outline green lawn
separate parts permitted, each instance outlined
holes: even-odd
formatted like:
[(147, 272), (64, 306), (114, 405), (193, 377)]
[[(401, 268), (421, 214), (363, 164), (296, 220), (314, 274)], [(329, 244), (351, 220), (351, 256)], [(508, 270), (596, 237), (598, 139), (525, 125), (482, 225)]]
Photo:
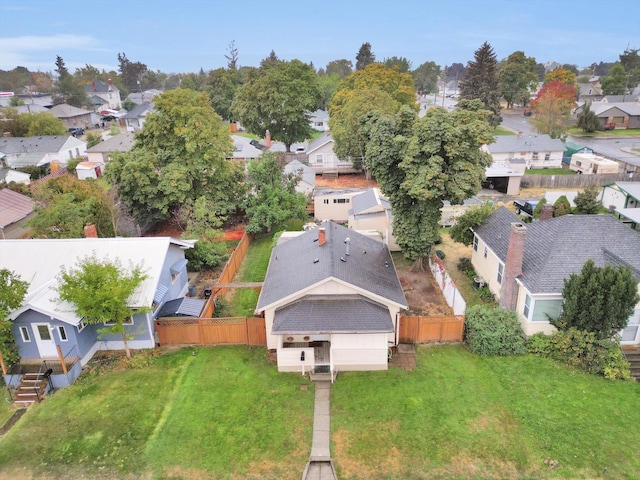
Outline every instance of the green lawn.
[[(640, 436), (637, 428), (640, 423), (640, 384), (632, 382), (613, 382), (567, 369), (533, 356), (498, 358), (486, 358), (473, 355), (460, 346), (418, 346), (418, 366), (411, 373), (397, 368), (381, 372), (352, 372), (341, 374), (332, 388), (332, 446), (334, 459), (340, 480), (375, 478), (387, 479), (445, 479), (456, 478), (491, 479), (599, 478), (634, 479), (640, 477)], [(553, 469), (548, 464), (551, 460), (558, 463)]]
[(632, 136), (640, 136), (640, 129), (619, 129), (603, 131), (599, 131), (590, 133), (584, 133), (581, 129), (576, 127), (572, 127), (566, 132), (570, 135), (578, 137), (601, 137), (605, 138), (609, 137)]
[(525, 174), (532, 175), (574, 175), (577, 173), (569, 169), (559, 168), (545, 168), (547, 169), (541, 168), (543, 169), (526, 169)]
[(211, 348), (188, 348), (152, 358), (152, 362), (143, 368), (107, 372), (101, 375), (83, 374), (75, 385), (57, 392), (44, 402), (31, 408), (3, 439), (0, 451), (0, 478), (151, 478), (165, 479), (236, 478), (299, 479), (309, 454), (313, 419), (313, 385), (303, 392), (299, 385), (309, 383), (296, 374), (282, 374), (267, 362), (267, 350), (262, 348), (220, 346)]
[(495, 129), (494, 134), (497, 135), (503, 136), (516, 135), (516, 133), (511, 130), (505, 128), (498, 125)]
[(11, 402), (11, 398), (3, 382), (0, 393), (0, 426), (2, 426), (11, 416), (16, 409)]

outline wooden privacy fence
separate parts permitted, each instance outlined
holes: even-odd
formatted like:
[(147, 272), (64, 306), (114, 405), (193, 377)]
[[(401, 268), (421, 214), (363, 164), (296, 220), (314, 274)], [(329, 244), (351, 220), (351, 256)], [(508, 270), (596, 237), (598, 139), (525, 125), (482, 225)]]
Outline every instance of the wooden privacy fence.
[(399, 343), (420, 343), (443, 342), (462, 342), (465, 315), (443, 315), (441, 316), (400, 316), (399, 337)]
[[(246, 231), (228, 260), (217, 282), (219, 284), (230, 284), (245, 257), (251, 242), (251, 236), (246, 234)], [(214, 295), (222, 295), (226, 292), (227, 288), (218, 288)]]
[(535, 188), (574, 188), (585, 187), (591, 185), (602, 186), (619, 181), (627, 181), (632, 180), (626, 172), (621, 174), (568, 175), (554, 175), (526, 174), (522, 177), (521, 184), (522, 187)]
[(203, 318), (183, 318), (178, 317), (159, 319), (155, 320), (158, 344), (163, 345), (219, 345), (224, 344), (266, 346), (266, 332), (264, 318), (256, 317)]

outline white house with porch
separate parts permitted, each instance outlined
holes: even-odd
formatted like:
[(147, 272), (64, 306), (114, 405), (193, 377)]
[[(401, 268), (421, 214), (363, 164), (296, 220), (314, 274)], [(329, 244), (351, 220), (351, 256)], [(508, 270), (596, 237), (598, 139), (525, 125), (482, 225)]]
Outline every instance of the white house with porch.
[(408, 308), (406, 300), (389, 251), (385, 244), (332, 222), (326, 222), (323, 226), (301, 233), (297, 236), (284, 236), (272, 252), (267, 273), (255, 313), (265, 317), (268, 348), (277, 352), (278, 370), (304, 373), (328, 373), (333, 380), (337, 371), (370, 370), (387, 369), (388, 349), (398, 344), (397, 332), (399, 312)]

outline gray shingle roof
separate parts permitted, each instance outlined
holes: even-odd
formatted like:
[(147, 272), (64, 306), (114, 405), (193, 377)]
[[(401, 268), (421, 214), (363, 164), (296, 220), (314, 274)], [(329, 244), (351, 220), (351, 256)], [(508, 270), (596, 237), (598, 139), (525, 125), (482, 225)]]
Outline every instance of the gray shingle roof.
[(284, 166), (283, 170), (285, 174), (291, 174), (300, 175), (301, 180), (314, 187), (316, 182), (316, 178), (315, 171), (310, 167), (302, 163), (297, 160), (293, 160)]
[(562, 141), (558, 139), (552, 139), (549, 135), (543, 134), (541, 135), (505, 136), (496, 136), (496, 141), (488, 145), (489, 153), (509, 153), (532, 152), (541, 152), (564, 151), (565, 147)]
[(640, 200), (640, 182), (620, 181), (614, 183), (617, 185), (629, 195), (634, 198)]
[(119, 152), (128, 152), (133, 146), (135, 142), (135, 138), (133, 133), (128, 132), (126, 133), (121, 133), (110, 138), (88, 149), (87, 152), (96, 153), (105, 153), (118, 151)]
[(111, 85), (101, 80), (96, 80), (91, 83), (93, 84), (85, 85), (84, 87), (87, 94), (91, 94), (95, 92), (101, 93), (105, 93), (111, 91), (115, 92), (119, 92), (119, 89), (115, 85)]
[(70, 118), (87, 115), (91, 114), (91, 112), (71, 105), (65, 104), (57, 104), (48, 111), (57, 118)]
[(145, 102), (137, 106), (121, 118), (128, 119), (135, 119), (140, 117), (141, 115), (155, 112), (153, 103), (149, 103)]
[(326, 131), (320, 135), (309, 142), (305, 153), (309, 154), (310, 153), (328, 143), (333, 141), (332, 137), (330, 132)]
[(199, 317), (203, 309), (206, 302), (205, 300), (188, 297), (184, 297), (172, 300), (165, 303), (157, 315), (158, 318), (165, 317), (176, 317), (180, 316), (191, 317)]
[(0, 138), (0, 151), (7, 154), (22, 153), (56, 153), (60, 151), (67, 142), (70, 142), (69, 146), (76, 146), (84, 144), (82, 141), (68, 135), (59, 135), (57, 136), (44, 136), (22, 137), (6, 137)]
[(388, 333), (394, 331), (388, 308), (359, 295), (327, 296), (314, 296), (310, 295), (277, 310), (276, 309), (272, 333), (277, 334), (302, 334), (345, 333)]
[[(275, 247), (272, 252), (264, 284), (258, 302), (256, 311), (262, 311), (266, 307), (307, 288), (333, 278), (374, 294), (406, 308), (407, 303), (390, 254), (385, 244), (348, 229), (332, 222), (323, 223), (326, 233), (326, 244), (321, 246), (318, 243), (318, 228), (310, 230)], [(345, 238), (350, 238), (349, 250), (350, 254), (346, 255)]]
[[(561, 293), (564, 285), (563, 280), (573, 273), (579, 273), (587, 260), (592, 259), (597, 266), (602, 267), (611, 264), (617, 265), (625, 264), (640, 273), (640, 234), (609, 215), (568, 215), (527, 224), (523, 265), (523, 275), (519, 277), (525, 287), (532, 293)], [(511, 223), (521, 221), (517, 216), (502, 206), (489, 217), (485, 223), (476, 229), (476, 233), (496, 254), (501, 261), (505, 261), (508, 247)]]

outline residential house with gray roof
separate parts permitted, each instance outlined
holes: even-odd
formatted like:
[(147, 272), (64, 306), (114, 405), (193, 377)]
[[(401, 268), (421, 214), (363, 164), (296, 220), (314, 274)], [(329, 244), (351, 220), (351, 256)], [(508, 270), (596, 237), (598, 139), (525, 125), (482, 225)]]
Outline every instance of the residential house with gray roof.
[(79, 127), (87, 129), (93, 124), (92, 119), (92, 112), (66, 104), (59, 104), (49, 109), (50, 113), (63, 122), (67, 128), (75, 127)]
[[(631, 129), (640, 128), (640, 103), (637, 101), (614, 102), (603, 101), (599, 102), (594, 102), (590, 104), (590, 109), (599, 119), (603, 128), (606, 125), (610, 125), (616, 129)], [(575, 114), (577, 117), (584, 108), (584, 104), (576, 109)]]
[(333, 139), (330, 131), (326, 131), (309, 142), (304, 152), (307, 156), (309, 166), (318, 174), (330, 174), (353, 173), (358, 172), (353, 168), (353, 163), (351, 159), (340, 159), (334, 152), (334, 146), (335, 142)]
[(66, 166), (69, 159), (86, 156), (86, 142), (70, 135), (15, 137), (0, 137), (0, 166), (15, 168), (30, 166), (47, 167), (55, 164)]
[(481, 148), (491, 154), (494, 163), (503, 163), (513, 159), (524, 159), (527, 168), (562, 168), (562, 157), (565, 147), (562, 141), (558, 139), (552, 139), (548, 134), (532, 134), (528, 135), (506, 136), (496, 136), (496, 141)]
[(613, 209), (622, 222), (629, 224), (632, 228), (640, 230), (640, 182), (636, 181), (621, 181), (605, 185), (601, 194), (601, 202), (604, 207), (609, 209)]
[(127, 152), (132, 149), (135, 142), (134, 134), (130, 132), (124, 132), (109, 138), (104, 141), (97, 144), (87, 150), (87, 157), (90, 162), (101, 162), (105, 163), (110, 160), (111, 156), (114, 152)]
[(126, 113), (123, 117), (127, 131), (132, 132), (140, 130), (143, 126), (147, 116), (148, 115), (154, 112), (154, 107), (152, 102), (150, 103), (145, 102), (139, 105), (130, 111)]
[(301, 233), (297, 236), (283, 236), (272, 252), (264, 284), (257, 305), (256, 314), (265, 316), (268, 348), (277, 351), (278, 371), (323, 372), (334, 374), (338, 371), (387, 369), (388, 348), (396, 345), (399, 312), (408, 308), (406, 300), (389, 251), (385, 244), (332, 222), (326, 222), (321, 226)]
[(311, 195), (315, 189), (316, 181), (316, 175), (313, 169), (297, 160), (293, 160), (284, 166), (283, 170), (285, 174), (291, 174), (299, 177), (295, 189), (298, 193), (303, 193), (307, 195)]
[[(549, 316), (556, 319), (562, 309), (564, 280), (572, 274), (579, 274), (587, 260), (592, 259), (596, 266), (623, 265), (630, 267), (636, 278), (640, 283), (640, 234), (609, 215), (569, 215), (523, 224), (520, 218), (506, 208), (502, 207), (487, 218), (485, 223), (474, 230), (472, 261), (475, 270), (504, 308), (516, 310), (525, 334), (529, 336), (539, 332), (550, 333), (556, 329), (549, 323)], [(621, 332), (622, 344), (640, 344), (640, 305), (638, 303), (626, 329)]]
[(121, 98), (119, 89), (110, 81), (107, 82), (97, 79), (90, 84), (84, 87), (87, 94), (92, 100), (92, 104), (96, 107), (97, 110), (107, 109), (118, 110), (121, 108)]

